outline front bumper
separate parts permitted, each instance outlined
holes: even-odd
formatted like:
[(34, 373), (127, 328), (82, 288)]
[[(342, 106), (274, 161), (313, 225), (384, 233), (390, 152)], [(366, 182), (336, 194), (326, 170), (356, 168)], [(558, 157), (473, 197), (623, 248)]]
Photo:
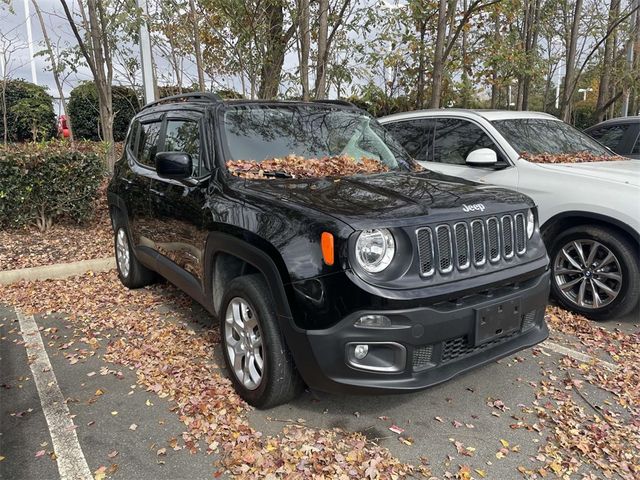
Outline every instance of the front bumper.
[[(526, 281), (426, 307), (392, 310), (358, 311), (348, 316), (330, 328), (322, 330), (309, 330), (301, 334), (306, 336), (304, 343), (310, 348), (293, 348), (296, 365), (310, 388), (341, 393), (389, 392), (419, 390), (442, 382), (473, 368), (535, 345), (547, 338), (548, 332), (544, 317), (549, 291), (549, 271)], [(493, 336), (480, 338), (478, 327), (480, 313), (503, 311), (503, 307), (517, 312), (510, 324), (511, 328)], [(371, 355), (377, 352), (391, 362), (396, 368), (379, 368), (375, 371), (358, 365), (353, 357), (354, 345), (369, 345)], [(382, 314), (392, 320), (391, 328), (366, 328), (353, 326), (361, 315)]]

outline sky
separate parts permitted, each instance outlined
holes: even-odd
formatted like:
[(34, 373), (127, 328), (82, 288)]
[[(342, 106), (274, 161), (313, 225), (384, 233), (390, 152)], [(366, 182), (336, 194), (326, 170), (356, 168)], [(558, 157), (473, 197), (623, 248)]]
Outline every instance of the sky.
[[(9, 46), (0, 42), (0, 57), (2, 54), (1, 50), (14, 50), (6, 67), (10, 77), (33, 81), (29, 59), (30, 58), (27, 39), (27, 28), (25, 18), (24, 0), (13, 0), (11, 5), (14, 13), (4, 4), (0, 7), (0, 33), (7, 37), (10, 42)], [(76, 44), (73, 35), (64, 15), (62, 8), (58, 0), (39, 0), (38, 3), (43, 13), (44, 21), (51, 40), (55, 47), (62, 49)], [(57, 91), (52, 73), (48, 70), (49, 64), (47, 56), (35, 56), (37, 83), (46, 87), (52, 96), (57, 97)], [(33, 5), (29, 2), (34, 53), (44, 50), (44, 41), (39, 21), (34, 10)], [(92, 79), (89, 69), (79, 65), (77, 73), (72, 73), (65, 79), (63, 89), (66, 95), (81, 81)]]

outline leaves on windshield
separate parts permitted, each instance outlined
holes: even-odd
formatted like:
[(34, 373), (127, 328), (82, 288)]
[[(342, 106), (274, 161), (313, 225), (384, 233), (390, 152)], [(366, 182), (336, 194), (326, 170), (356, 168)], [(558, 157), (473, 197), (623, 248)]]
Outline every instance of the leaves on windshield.
[(389, 167), (377, 160), (364, 157), (357, 161), (352, 157), (344, 155), (326, 157), (318, 159), (313, 158), (309, 159), (294, 155), (289, 155), (282, 158), (273, 158), (264, 160), (260, 162), (243, 160), (235, 160), (227, 161), (226, 166), (233, 175), (251, 179), (268, 179), (277, 178), (276, 173), (280, 176), (289, 176), (293, 178), (310, 178), (344, 176), (360, 174), (371, 174), (389, 172)]
[(561, 154), (545, 153), (539, 154), (533, 154), (526, 152), (521, 152), (520, 154), (523, 159), (535, 163), (579, 163), (596, 162), (611, 161), (628, 160), (628, 158), (616, 155), (596, 155), (585, 151), (579, 152)]

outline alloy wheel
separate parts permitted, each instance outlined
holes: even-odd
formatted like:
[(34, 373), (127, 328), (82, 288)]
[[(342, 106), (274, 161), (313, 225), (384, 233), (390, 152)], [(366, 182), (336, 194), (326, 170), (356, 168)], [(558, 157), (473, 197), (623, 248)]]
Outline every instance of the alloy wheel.
[(120, 271), (123, 277), (128, 277), (130, 270), (130, 252), (129, 245), (126, 232), (124, 228), (120, 228), (117, 233), (116, 240), (116, 258), (118, 265)]
[(621, 291), (623, 277), (620, 263), (613, 252), (606, 246), (597, 241), (589, 239), (577, 239), (566, 243), (556, 254), (553, 266), (553, 273), (556, 284), (562, 295), (572, 303), (584, 309), (597, 309), (607, 306), (617, 298)]
[(256, 313), (243, 298), (235, 297), (229, 303), (225, 315), (224, 332), (226, 349), (233, 373), (240, 383), (249, 390), (255, 390), (261, 383), (264, 371), (264, 362), (261, 330)]

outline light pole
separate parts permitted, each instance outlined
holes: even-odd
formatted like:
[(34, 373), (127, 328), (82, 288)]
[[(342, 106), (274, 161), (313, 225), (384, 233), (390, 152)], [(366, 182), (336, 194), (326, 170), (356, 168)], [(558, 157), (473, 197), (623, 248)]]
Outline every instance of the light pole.
[(31, 20), (29, 2), (31, 0), (24, 0), (25, 20), (26, 27), (27, 33), (27, 38), (30, 60), (32, 83), (38, 85), (34, 53), (33, 40), (31, 24)]
[(506, 109), (510, 110), (512, 106), (515, 106), (515, 102), (512, 102), (512, 85), (516, 83), (517, 81), (516, 79), (512, 79), (508, 86), (508, 108)]
[(150, 36), (147, 24), (148, 12), (147, 0), (137, 0), (138, 9), (139, 7), (143, 14), (143, 18), (140, 24), (140, 50), (142, 70), (142, 75), (144, 96), (145, 104), (155, 101), (155, 91), (153, 78), (152, 57)]
[(593, 88), (582, 88), (578, 89), (578, 92), (583, 94), (583, 101), (586, 101), (587, 92), (592, 92), (593, 90)]

